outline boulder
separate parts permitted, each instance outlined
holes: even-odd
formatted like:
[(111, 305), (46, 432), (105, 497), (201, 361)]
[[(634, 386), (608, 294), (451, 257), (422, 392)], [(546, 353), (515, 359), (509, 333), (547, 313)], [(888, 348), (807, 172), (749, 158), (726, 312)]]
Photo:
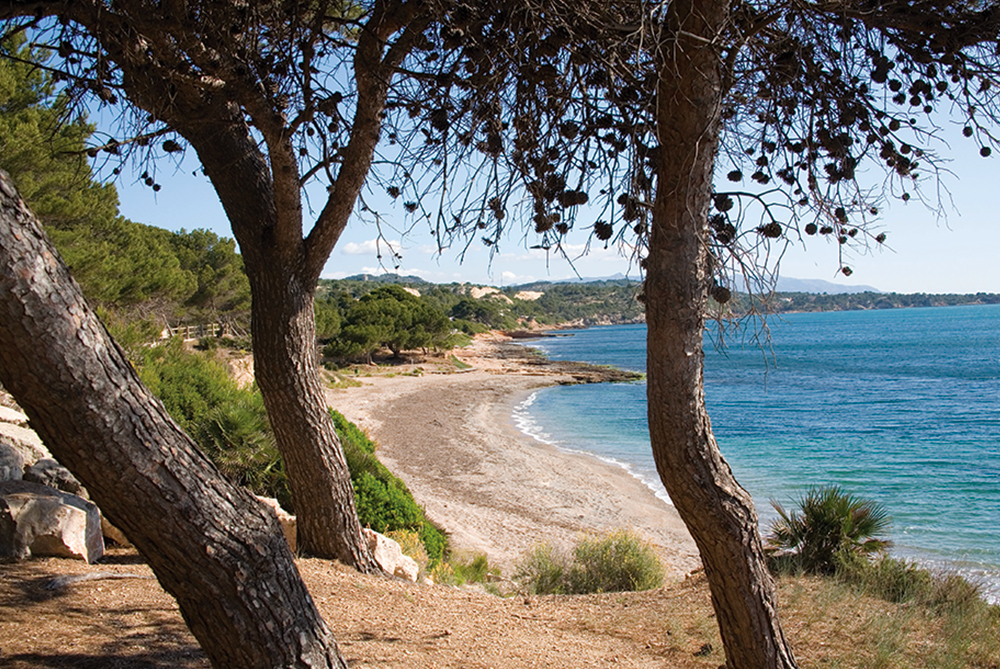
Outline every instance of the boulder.
[(70, 471), (55, 460), (50, 458), (42, 458), (26, 469), (23, 475), (23, 480), (40, 484), (72, 494), (87, 498), (88, 496), (82, 485), (73, 475)]
[(373, 554), (375, 560), (386, 573), (416, 583), (420, 570), (418, 564), (414, 559), (404, 555), (399, 544), (395, 541), (366, 527), (362, 531), (369, 543), (369, 547)]
[(101, 518), (101, 531), (104, 539), (109, 540), (121, 547), (131, 547), (132, 545), (124, 534), (120, 529), (113, 525), (102, 515)]
[(277, 500), (272, 498), (257, 496), (257, 499), (273, 509), (276, 514), (283, 531), (286, 540), (292, 552), (295, 553), (297, 549), (297, 534), (296, 517), (290, 514), (282, 508)]
[(12, 446), (21, 453), (26, 463), (33, 463), (42, 458), (51, 458), (52, 456), (46, 448), (37, 434), (27, 426), (28, 420), (24, 414), (3, 406), (3, 410), (0, 414), (0, 440)]
[(0, 442), (0, 481), (14, 481), (22, 479), (24, 464), (24, 458), (21, 451), (8, 444)]
[(49, 556), (81, 559), (91, 563), (100, 558), (104, 552), (100, 513), (96, 506), (80, 497), (33, 482), (21, 481), (0, 482), (0, 558), (21, 559), (31, 556)]

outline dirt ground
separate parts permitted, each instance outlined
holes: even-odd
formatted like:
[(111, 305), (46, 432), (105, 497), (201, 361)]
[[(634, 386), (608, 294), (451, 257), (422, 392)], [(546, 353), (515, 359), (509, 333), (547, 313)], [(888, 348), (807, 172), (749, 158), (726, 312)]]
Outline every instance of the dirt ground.
[[(703, 579), (695, 576), (660, 591), (587, 596), (497, 597), (477, 588), (422, 585), (360, 575), (336, 563), (304, 558), (298, 562), (300, 571), (351, 667), (476, 669), (516, 667), (578, 668), (583, 667), (718, 667), (724, 660), (711, 620), (709, 595)], [(0, 566), (0, 666), (10, 669), (48, 668), (101, 669), (205, 668), (209, 664), (184, 624), (172, 598), (162, 591), (137, 553), (114, 549), (101, 565), (51, 558)], [(55, 589), (45, 587), (57, 576), (69, 574), (110, 574), (139, 577), (83, 581)]]

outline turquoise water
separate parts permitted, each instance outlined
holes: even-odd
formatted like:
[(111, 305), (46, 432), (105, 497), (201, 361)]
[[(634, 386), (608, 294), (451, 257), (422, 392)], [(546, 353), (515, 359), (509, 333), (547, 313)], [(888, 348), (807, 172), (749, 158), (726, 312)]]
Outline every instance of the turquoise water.
[[(708, 407), (719, 445), (739, 480), (754, 497), (764, 532), (776, 516), (768, 500), (790, 506), (811, 486), (833, 484), (886, 505), (893, 519), (894, 554), (937, 568), (955, 569), (984, 584), (989, 599), (1000, 602), (1000, 306), (960, 307), (787, 315), (769, 320), (770, 340), (766, 347), (730, 336), (722, 351), (706, 342), (705, 384)], [(550, 387), (537, 392), (515, 410), (515, 419), (525, 433), (563, 449), (588, 453), (623, 466), (669, 501), (656, 475), (649, 447), (644, 383)], [(530, 342), (553, 358), (607, 364), (641, 372), (645, 366), (645, 325), (599, 327)]]

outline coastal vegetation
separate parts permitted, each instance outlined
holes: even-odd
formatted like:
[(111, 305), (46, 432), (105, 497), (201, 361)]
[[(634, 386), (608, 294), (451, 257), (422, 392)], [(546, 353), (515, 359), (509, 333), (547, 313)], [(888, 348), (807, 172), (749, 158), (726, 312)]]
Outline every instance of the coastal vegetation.
[[(919, 175), (941, 169), (932, 143), (944, 108), (986, 158), (995, 146), (998, 5), (947, 1), (888, 3), (859, 8), (839, 3), (729, 3), (722, 0), (669, 1), (651, 12), (645, 3), (419, 3), (390, 0), (346, 6), (342, 3), (102, 3), (50, 2), (8, 3), (1, 12), (6, 34), (28, 33), (69, 97), (121, 109), (123, 134), (88, 149), (96, 156), (135, 153), (141, 166), (192, 147), (222, 202), (240, 247), (250, 286), (256, 376), (299, 512), (299, 542), (309, 553), (373, 572), (334, 422), (326, 413), (315, 352), (314, 298), (317, 280), (348, 221), (357, 212), (381, 222), (380, 214), (356, 203), (363, 189), (378, 184), (409, 213), (432, 220), (439, 249), (462, 237), (495, 248), (513, 220), (523, 223), (544, 250), (559, 249), (576, 224), (599, 242), (621, 244), (646, 271), (643, 295), (648, 329), (649, 421), (652, 450), (664, 484), (700, 549), (729, 668), (797, 667), (781, 622), (750, 500), (719, 453), (704, 402), (701, 349), (708, 298), (726, 304), (736, 286), (766, 278), (787, 242), (817, 235), (847, 248), (885, 242), (870, 226), (885, 197), (909, 201)], [(55, 451), (144, 551), (214, 666), (347, 666), (273, 527), (246, 495), (210, 478), (190, 440), (147, 394), (80, 294), (4, 176), (3, 205), (4, 378), (36, 422), (45, 422)], [(858, 182), (871, 165), (886, 170), (882, 189)], [(306, 187), (320, 195), (316, 217), (304, 225)], [(583, 225), (577, 213), (588, 202), (604, 218)], [(732, 190), (715, 187), (724, 164)], [(173, 482), (184, 481), (184, 505), (178, 504)], [(163, 478), (125, 476), (138, 471), (163, 472)], [(851, 269), (839, 252), (836, 269), (849, 276)], [(262, 592), (277, 593), (265, 608), (256, 600)]]
[(558, 594), (581, 594), (651, 590), (662, 586), (664, 581), (664, 569), (653, 546), (629, 529), (618, 529), (601, 536), (584, 536), (569, 553), (564, 552), (547, 543), (540, 544), (531, 549), (516, 565), (513, 578), (526, 592), (537, 595)]
[(784, 571), (790, 570), (816, 574), (831, 574), (848, 564), (854, 564), (876, 554), (882, 554), (891, 544), (885, 537), (890, 529), (890, 519), (884, 507), (846, 492), (837, 485), (810, 489), (798, 502), (798, 508), (788, 511), (779, 503), (771, 501), (779, 517), (772, 525), (766, 541), (772, 564)]

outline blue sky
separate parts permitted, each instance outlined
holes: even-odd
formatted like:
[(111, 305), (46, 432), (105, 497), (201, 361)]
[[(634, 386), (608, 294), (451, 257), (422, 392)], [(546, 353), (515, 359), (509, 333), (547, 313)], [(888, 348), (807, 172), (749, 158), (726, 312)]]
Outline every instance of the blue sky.
[[(883, 247), (848, 254), (845, 262), (855, 270), (850, 278), (837, 274), (837, 243), (815, 238), (806, 250), (798, 243), (790, 244), (781, 262), (781, 275), (802, 279), (820, 279), (848, 285), (870, 285), (884, 291), (941, 293), (1000, 292), (1000, 197), (1000, 150), (991, 158), (980, 158), (977, 144), (959, 137), (938, 151), (950, 161), (941, 183), (951, 194), (944, 194), (944, 216), (917, 200), (891, 202), (878, 226), (888, 235)], [(478, 241), (471, 245), (463, 263), (458, 263), (458, 248), (437, 254), (431, 238), (418, 226), (401, 239), (397, 232), (386, 232), (402, 255), (398, 273), (417, 275), (434, 282), (464, 281), (495, 285), (513, 285), (536, 280), (558, 280), (575, 276), (573, 266), (562, 258), (526, 248), (536, 241), (515, 230), (502, 244), (500, 252), (492, 258)], [(173, 166), (166, 161), (157, 166), (157, 180), (163, 188), (156, 194), (125, 171), (117, 182), (123, 215), (133, 220), (173, 230), (207, 228), (225, 237), (232, 235), (216, 195), (205, 177), (191, 174), (198, 166), (192, 155)], [(334, 250), (322, 276), (334, 279), (360, 273), (381, 273), (394, 268), (379, 266), (375, 227), (355, 217)], [(638, 271), (618, 250), (595, 247), (583, 256), (585, 239), (582, 234), (567, 247), (580, 277), (602, 277), (622, 273), (638, 278)], [(382, 212), (389, 226), (405, 227), (409, 221), (398, 203)], [(936, 200), (937, 182), (928, 179), (921, 184), (929, 200)]]

